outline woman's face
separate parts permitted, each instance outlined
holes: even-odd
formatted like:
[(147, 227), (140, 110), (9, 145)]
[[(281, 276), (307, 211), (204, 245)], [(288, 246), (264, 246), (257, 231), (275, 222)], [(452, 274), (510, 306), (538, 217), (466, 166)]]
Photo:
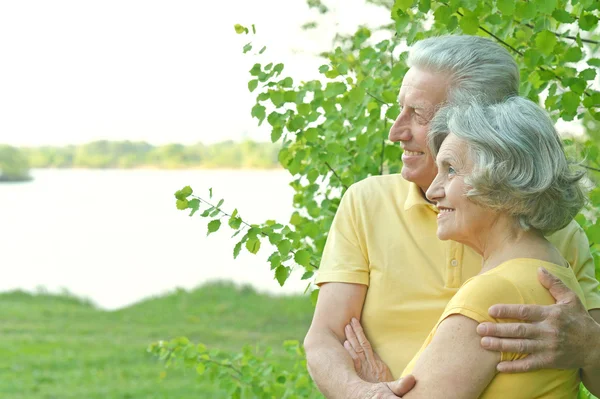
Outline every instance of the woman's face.
[(440, 240), (453, 240), (470, 246), (477, 250), (485, 235), (497, 218), (497, 214), (493, 211), (476, 204), (465, 195), (470, 188), (465, 182), (465, 178), (471, 174), (473, 169), (473, 163), (467, 143), (453, 134), (449, 134), (442, 144), (436, 159), (438, 173), (426, 193), (427, 198), (436, 204), (439, 210), (437, 235)]

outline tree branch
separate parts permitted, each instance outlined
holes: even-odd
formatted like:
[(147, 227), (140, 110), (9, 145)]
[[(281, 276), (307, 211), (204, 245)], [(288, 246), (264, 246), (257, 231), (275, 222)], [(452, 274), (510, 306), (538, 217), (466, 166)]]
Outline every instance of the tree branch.
[(333, 174), (341, 183), (345, 190), (349, 189), (348, 188), (348, 186), (347, 186), (343, 183), (341, 178), (340, 177), (330, 165), (328, 162), (325, 162), (325, 164)]
[(596, 172), (600, 172), (600, 169), (598, 168), (593, 167), (586, 165), (581, 165), (586, 169), (591, 170)]
[(366, 91), (366, 94), (374, 99), (381, 104), (390, 106), (389, 105), (389, 104), (375, 96), (368, 91)]
[[(491, 32), (480, 25), (479, 24), (479, 29), (486, 33), (522, 57), (523, 57), (523, 53), (507, 43)], [(537, 67), (542, 71), (552, 73), (556, 79), (562, 83), (559, 78), (554, 71), (550, 69), (546, 69), (545, 67), (541, 65)], [(585, 89), (583, 94), (589, 97), (592, 95), (586, 90)], [(457, 10), (456, 13), (462, 17), (465, 17), (461, 12)], [(448, 7), (449, 7), (445, 2), (439, 2)]]
[[(555, 32), (549, 31), (552, 33), (556, 35), (556, 37), (569, 39), (575, 41), (577, 40), (577, 38), (573, 36), (565, 35), (564, 36), (557, 32)], [(589, 39), (584, 38), (580, 38), (581, 41), (586, 43), (598, 45), (599, 43), (600, 45), (600, 41), (597, 41)], [(515, 20), (515, 21), (532, 29), (536, 28), (532, 25), (528, 23), (523, 23), (519, 21)]]

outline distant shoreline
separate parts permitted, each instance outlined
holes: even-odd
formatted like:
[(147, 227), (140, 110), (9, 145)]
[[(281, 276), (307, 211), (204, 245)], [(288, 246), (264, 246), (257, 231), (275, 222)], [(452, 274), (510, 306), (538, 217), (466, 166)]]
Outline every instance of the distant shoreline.
[(109, 167), (89, 167), (79, 166), (57, 167), (34, 167), (30, 170), (108, 170), (114, 171), (119, 170), (127, 171), (134, 170), (145, 170), (168, 171), (178, 171), (199, 170), (222, 171), (280, 171), (285, 170), (282, 166), (274, 167), (224, 167), (220, 166), (216, 167), (205, 166), (183, 167), (163, 167), (152, 165), (146, 165), (144, 166), (138, 166), (129, 168)]

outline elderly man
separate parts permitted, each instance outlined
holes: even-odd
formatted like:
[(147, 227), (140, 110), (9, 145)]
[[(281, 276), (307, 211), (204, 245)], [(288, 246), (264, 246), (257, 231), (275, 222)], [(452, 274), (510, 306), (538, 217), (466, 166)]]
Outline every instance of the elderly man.
[[(430, 120), (441, 105), (471, 95), (485, 96), (487, 101), (495, 102), (518, 93), (519, 69), (510, 54), (495, 42), (476, 36), (447, 36), (420, 41), (411, 48), (408, 59), (409, 69), (403, 80), (399, 95), (400, 114), (388, 133), (390, 140), (401, 143), (404, 150), (402, 174), (371, 177), (352, 186), (344, 195), (330, 231), (316, 282), (321, 288), (312, 324), (304, 342), (309, 370), (319, 389), (329, 398), (398, 397), (410, 389), (415, 380), (384, 383), (398, 377), (420, 347), (448, 302), (464, 281), (477, 274), (481, 266), (481, 258), (469, 248), (455, 242), (438, 240), (436, 236), (437, 209), (423, 196), (437, 173), (434, 160), (428, 151), (427, 136)], [(580, 368), (583, 382), (594, 394), (600, 394), (600, 296), (587, 239), (580, 226), (574, 222), (549, 238), (572, 266), (585, 295), (587, 308), (557, 279), (547, 275), (542, 282), (557, 301), (557, 305), (521, 307), (500, 304), (490, 309), (490, 315), (497, 318), (519, 319), (530, 323), (480, 324), (476, 330), (482, 337), (482, 346), (489, 350), (532, 353), (523, 360), (498, 364), (499, 371), (519, 372), (537, 368)]]

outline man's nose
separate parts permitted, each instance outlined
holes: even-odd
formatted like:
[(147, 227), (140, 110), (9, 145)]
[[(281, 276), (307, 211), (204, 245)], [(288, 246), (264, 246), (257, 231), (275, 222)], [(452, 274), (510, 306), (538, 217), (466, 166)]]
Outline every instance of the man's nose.
[(413, 138), (409, 126), (405, 120), (405, 116), (402, 111), (398, 116), (394, 123), (391, 127), (389, 133), (389, 140), (393, 142), (408, 141)]

